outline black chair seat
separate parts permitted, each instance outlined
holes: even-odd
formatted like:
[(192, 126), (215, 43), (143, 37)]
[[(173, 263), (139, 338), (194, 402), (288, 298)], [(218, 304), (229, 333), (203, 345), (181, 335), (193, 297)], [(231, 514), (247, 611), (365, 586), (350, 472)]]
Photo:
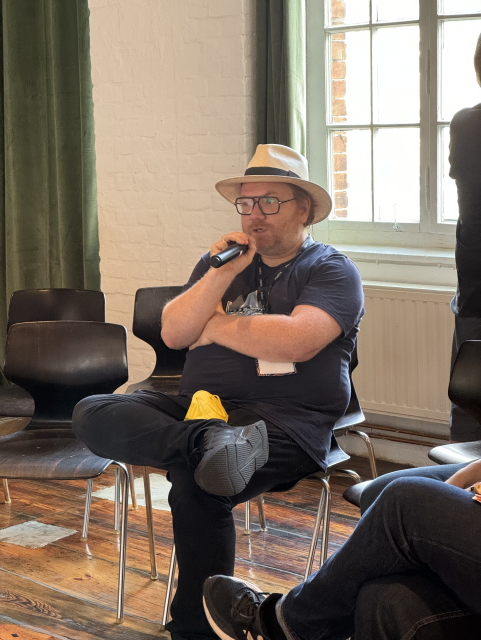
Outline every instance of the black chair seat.
[(40, 429), (38, 430), (17, 432), (0, 438), (0, 466), (2, 478), (11, 479), (55, 479), (59, 480), (68, 479), (88, 479), (98, 476), (111, 464), (111, 460), (95, 456), (81, 441), (76, 438), (71, 429)]
[(475, 441), (477, 442), (457, 443), (446, 445), (441, 445), (430, 450), (428, 457), (435, 462), (439, 464), (455, 464), (468, 463), (481, 458), (481, 441)]
[(363, 491), (367, 486), (371, 484), (372, 480), (368, 480), (360, 483), (355, 484), (349, 487), (345, 490), (343, 494), (343, 498), (348, 502), (360, 508), (361, 495)]
[(14, 384), (11, 384), (0, 387), (0, 417), (29, 417), (33, 416), (35, 409), (35, 404), (31, 395), (20, 386)]

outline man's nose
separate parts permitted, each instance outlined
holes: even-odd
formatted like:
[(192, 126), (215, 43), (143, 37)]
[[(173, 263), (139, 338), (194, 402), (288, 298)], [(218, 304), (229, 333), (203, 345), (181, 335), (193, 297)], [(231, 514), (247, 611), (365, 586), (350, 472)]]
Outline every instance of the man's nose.
[(262, 217), (262, 218), (266, 215), (261, 211), (258, 200), (257, 202), (256, 200), (254, 203), (254, 205), (250, 215), (253, 216), (258, 217)]

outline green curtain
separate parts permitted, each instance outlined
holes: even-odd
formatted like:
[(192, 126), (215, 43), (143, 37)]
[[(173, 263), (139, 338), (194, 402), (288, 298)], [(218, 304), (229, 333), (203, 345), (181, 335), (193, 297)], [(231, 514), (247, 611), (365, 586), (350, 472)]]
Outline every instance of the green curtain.
[(256, 131), (257, 143), (275, 143), (287, 145), (306, 156), (306, 65), (305, 0), (256, 0)]
[(11, 293), (16, 289), (60, 287), (100, 289), (99, 252), (92, 88), (90, 63), (89, 18), (88, 0), (1, 0), (0, 96), (0, 201), (0, 356), (3, 361), (7, 307)]

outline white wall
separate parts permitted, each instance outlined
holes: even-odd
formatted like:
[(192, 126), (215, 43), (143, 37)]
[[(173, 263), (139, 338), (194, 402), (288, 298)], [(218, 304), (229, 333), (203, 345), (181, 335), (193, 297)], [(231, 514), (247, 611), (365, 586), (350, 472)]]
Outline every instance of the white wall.
[[(252, 127), (251, 123), (253, 0), (89, 0), (92, 68), (95, 115), (102, 288), (107, 297), (107, 320), (131, 328), (135, 290), (141, 287), (184, 283), (201, 254), (226, 231), (238, 228), (239, 222), (233, 208), (213, 190), (216, 180), (243, 172), (252, 151)], [(129, 365), (131, 381), (140, 381), (148, 375), (154, 361), (152, 349), (129, 333)]]

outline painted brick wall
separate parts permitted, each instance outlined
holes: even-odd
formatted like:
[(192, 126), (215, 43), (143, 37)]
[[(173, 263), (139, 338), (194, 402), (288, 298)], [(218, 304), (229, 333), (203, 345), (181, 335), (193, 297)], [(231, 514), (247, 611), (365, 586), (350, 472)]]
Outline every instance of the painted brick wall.
[(107, 320), (123, 324), (129, 329), (129, 365), (131, 382), (142, 380), (150, 372), (154, 360), (152, 350), (130, 333), (135, 292), (140, 287), (184, 283), (201, 254), (224, 233), (240, 226), (232, 206), (218, 195), (213, 186), (218, 179), (243, 172), (253, 149), (253, 128), (251, 123), (253, 14), (253, 0), (90, 0), (91, 55), (94, 90), (102, 287), (107, 297)]

